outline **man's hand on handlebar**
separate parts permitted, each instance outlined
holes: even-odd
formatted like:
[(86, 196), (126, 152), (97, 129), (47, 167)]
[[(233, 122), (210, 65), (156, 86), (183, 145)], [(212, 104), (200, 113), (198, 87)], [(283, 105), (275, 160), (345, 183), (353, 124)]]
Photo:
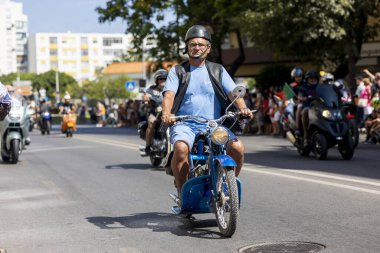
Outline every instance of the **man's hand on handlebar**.
[(248, 108), (241, 108), (240, 110), (239, 108), (239, 113), (240, 113), (242, 117), (249, 118), (249, 119), (253, 118), (253, 114), (251, 110)]
[(166, 125), (171, 125), (175, 123), (176, 121), (174, 117), (176, 116), (173, 114), (162, 114), (161, 118), (162, 122)]

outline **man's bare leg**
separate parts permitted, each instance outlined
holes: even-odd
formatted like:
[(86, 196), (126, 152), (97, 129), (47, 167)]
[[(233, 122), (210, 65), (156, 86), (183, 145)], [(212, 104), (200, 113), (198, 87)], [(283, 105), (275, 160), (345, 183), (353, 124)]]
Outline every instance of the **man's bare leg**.
[(180, 199), (182, 187), (186, 180), (189, 172), (189, 160), (188, 162), (189, 149), (188, 145), (185, 142), (181, 141), (177, 141), (174, 145), (174, 152), (171, 164), (173, 175), (174, 176), (178, 191), (178, 196)]
[(231, 156), (235, 161), (237, 164), (235, 171), (235, 176), (238, 177), (244, 162), (244, 147), (243, 143), (239, 140), (233, 140), (228, 143), (227, 150), (227, 154)]

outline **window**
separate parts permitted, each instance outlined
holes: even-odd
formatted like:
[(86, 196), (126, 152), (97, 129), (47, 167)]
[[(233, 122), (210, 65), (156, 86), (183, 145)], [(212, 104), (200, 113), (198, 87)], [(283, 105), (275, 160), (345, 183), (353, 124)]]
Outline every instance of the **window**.
[(122, 38), (120, 37), (116, 37), (112, 38), (108, 37), (104, 37), (106, 38), (103, 38), (103, 46), (110, 46), (114, 44), (122, 44)]
[(58, 54), (58, 53), (57, 49), (50, 49), (50, 56), (57, 56)]
[(88, 49), (81, 49), (81, 56), (88, 56)]
[(15, 26), (16, 28), (21, 29), (25, 27), (25, 23), (27, 22), (21, 21), (16, 21)]
[(86, 37), (80, 37), (80, 43), (83, 44), (88, 44), (88, 38)]
[(57, 37), (49, 37), (49, 43), (52, 44), (57, 44), (57, 40), (58, 42)]

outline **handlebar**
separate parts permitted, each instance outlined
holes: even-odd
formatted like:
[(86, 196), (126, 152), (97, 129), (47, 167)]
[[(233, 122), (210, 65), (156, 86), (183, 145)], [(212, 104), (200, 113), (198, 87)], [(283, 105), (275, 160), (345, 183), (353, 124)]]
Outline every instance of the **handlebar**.
[[(218, 119), (213, 120), (205, 119), (199, 116), (186, 115), (182, 116), (178, 116), (170, 117), (170, 118), (175, 120), (176, 121), (183, 121), (189, 119), (193, 120), (199, 123), (207, 123), (210, 121), (214, 121), (218, 123), (220, 123), (224, 121), (225, 119), (230, 118), (234, 118), (240, 116), (241, 116), (241, 112), (227, 112), (226, 114), (222, 116)], [(251, 110), (251, 111), (253, 114), (257, 112), (257, 110)]]

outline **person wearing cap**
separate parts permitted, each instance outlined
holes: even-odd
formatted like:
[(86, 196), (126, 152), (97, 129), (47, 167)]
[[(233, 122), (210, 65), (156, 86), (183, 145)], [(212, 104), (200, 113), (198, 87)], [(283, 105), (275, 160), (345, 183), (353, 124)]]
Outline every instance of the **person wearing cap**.
[[(215, 119), (220, 117), (224, 112), (225, 107), (234, 99), (232, 92), (236, 85), (225, 69), (219, 64), (206, 61), (206, 59), (211, 50), (211, 35), (205, 27), (200, 25), (196, 25), (189, 28), (185, 36), (186, 50), (189, 60), (170, 69), (163, 92), (164, 95), (162, 121), (166, 124), (173, 124), (175, 123), (171, 116), (187, 115), (198, 116), (208, 119)], [(171, 164), (172, 171), (174, 176), (179, 195), (181, 197), (181, 190), (189, 172), (189, 165), (188, 156), (193, 144), (195, 137), (199, 130), (182, 123), (178, 123), (171, 127), (171, 142), (174, 147), (174, 152)], [(238, 176), (243, 164), (244, 158), (244, 147), (241, 141), (230, 131), (230, 140), (227, 145), (227, 153), (236, 161), (237, 165), (234, 175)], [(234, 104), (238, 110), (245, 116), (252, 118), (252, 113), (247, 107), (243, 98), (238, 98)]]
[(65, 96), (64, 96), (62, 104), (59, 107), (60, 111), (62, 114), (66, 114), (70, 112), (76, 113), (75, 112), (75, 107), (71, 102), (71, 98), (70, 94), (66, 92)]

